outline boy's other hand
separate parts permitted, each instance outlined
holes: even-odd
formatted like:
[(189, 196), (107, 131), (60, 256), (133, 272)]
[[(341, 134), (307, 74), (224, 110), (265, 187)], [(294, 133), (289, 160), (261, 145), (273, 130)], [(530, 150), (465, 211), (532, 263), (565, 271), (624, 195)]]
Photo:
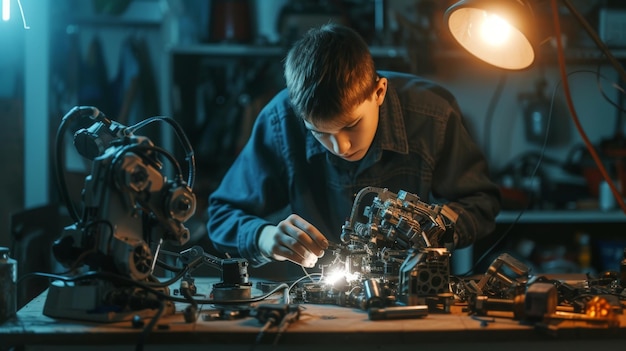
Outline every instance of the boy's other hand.
[(318, 259), (324, 255), (324, 251), (328, 248), (329, 244), (327, 240), (321, 232), (311, 224), (296, 214), (292, 214), (275, 226), (266, 226), (262, 231), (258, 243), (260, 251), (266, 256), (274, 259), (280, 261), (288, 260), (308, 268), (314, 267)]

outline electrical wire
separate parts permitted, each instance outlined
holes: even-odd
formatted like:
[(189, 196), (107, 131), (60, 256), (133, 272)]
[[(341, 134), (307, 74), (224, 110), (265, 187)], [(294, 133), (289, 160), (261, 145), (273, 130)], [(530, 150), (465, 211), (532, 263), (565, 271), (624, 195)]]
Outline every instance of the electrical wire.
[[(98, 108), (91, 106), (76, 106), (64, 115), (57, 130), (54, 156), (54, 173), (57, 186), (59, 190), (62, 202), (66, 205), (70, 216), (74, 222), (80, 222), (80, 216), (71, 199), (65, 177), (64, 146), (64, 138), (70, 123), (79, 117), (88, 117), (99, 122), (102, 119), (108, 120)], [(185, 152), (185, 157), (188, 163), (188, 174), (187, 185), (192, 188), (195, 181), (195, 156), (190, 142), (180, 125), (173, 118), (164, 116), (154, 116), (146, 119), (132, 126), (128, 127), (124, 130), (125, 135), (131, 135), (136, 131), (152, 123), (159, 121), (165, 122), (172, 126), (179, 141)], [(177, 168), (177, 171), (182, 180), (182, 171), (176, 159), (166, 151), (153, 145), (155, 151), (169, 159), (172, 164)]]
[(166, 270), (173, 272), (180, 272), (182, 268), (177, 267), (164, 262), (160, 260), (157, 260), (156, 263), (159, 267), (163, 268)]
[(305, 275), (305, 277), (307, 277), (312, 281), (314, 281), (310, 273), (308, 272), (304, 266), (300, 266), (302, 269)]
[[(520, 210), (512, 222), (498, 239), (477, 259), (472, 267), (467, 271), (458, 276), (465, 277), (472, 273), (485, 258), (510, 234), (512, 229), (516, 226), (522, 216), (530, 205), (530, 201), (527, 206)], [(551, 123), (555, 97), (558, 85), (558, 83), (553, 90), (553, 93), (549, 109), (546, 131), (536, 164), (529, 176), (531, 184), (529, 185), (532, 187), (535, 180), (535, 177), (539, 169), (545, 154)]]
[(304, 276), (299, 278), (295, 281), (288, 287), (288, 291), (290, 291), (299, 283), (308, 278), (309, 279), (314, 283), (316, 282), (313, 278), (315, 276), (319, 276), (320, 278), (320, 280), (316, 281), (318, 282), (322, 279), (321, 278), (323, 275), (320, 273), (308, 273)]
[(300, 311), (298, 309), (297, 311), (293, 311), (286, 314), (283, 318), (278, 326), (277, 334), (276, 335), (274, 339), (273, 344), (275, 346), (277, 345), (279, 340), (282, 335), (288, 328), (293, 322), (298, 320), (300, 315)]
[[(581, 126), (572, 102), (571, 94), (568, 77), (574, 74), (581, 73), (592, 73), (596, 75), (598, 88), (602, 97), (609, 103), (621, 111), (625, 111), (607, 96), (600, 82), (600, 78), (609, 79), (605, 76), (600, 74), (599, 69), (596, 72), (588, 70), (579, 70), (567, 73), (565, 71), (565, 63), (562, 45), (560, 41), (561, 36), (557, 10), (553, 7), (554, 23), (556, 33), (560, 73), (561, 77), (553, 90), (545, 135), (536, 165), (530, 175), (531, 181), (531, 187), (542, 161), (544, 157), (549, 133), (557, 88), (562, 84), (570, 113), (575, 125), (585, 144), (596, 164), (607, 181), (622, 210), (626, 213), (626, 208), (623, 200), (617, 189), (611, 180), (602, 163)], [(519, 212), (511, 224), (505, 231), (475, 262), (472, 268), (459, 275), (463, 277), (471, 274), (477, 267), (510, 233), (512, 228), (516, 226), (522, 216), (528, 208), (526, 207)], [(624, 89), (616, 84), (612, 85), (619, 91), (624, 93)]]
[(111, 163), (111, 165), (108, 169), (109, 173), (116, 167), (122, 157), (129, 152), (137, 150), (142, 151), (153, 151), (158, 153), (166, 157), (176, 168), (179, 178), (182, 178), (182, 170), (179, 163), (177, 161), (168, 151), (160, 147), (152, 145), (133, 144), (129, 144), (122, 147), (116, 154)]
[(282, 335), (295, 320), (296, 322), (299, 318), (302, 306), (296, 305), (294, 310), (291, 305), (290, 307), (284, 306), (284, 311), (279, 311), (280, 306), (275, 310), (270, 311), (266, 314), (256, 315), (259, 321), (264, 323), (256, 337), (253, 346), (252, 344), (250, 350), (252, 350), (261, 343), (262, 338), (268, 329), (276, 325), (277, 331), (273, 341), (273, 345), (276, 346), (279, 340)]
[[(546, 132), (540, 149), (539, 156), (535, 167), (529, 176), (531, 180), (530, 186), (532, 187), (536, 175), (545, 156), (545, 152), (554, 109), (558, 89), (562, 83), (562, 80), (559, 80), (553, 89), (552, 93), (547, 122)], [(510, 225), (495, 243), (490, 246), (480, 257), (469, 271), (459, 275), (459, 276), (463, 277), (468, 275), (477, 268), (477, 267), (486, 257), (498, 245), (507, 237), (514, 226), (518, 223), (520, 218), (528, 208), (523, 208), (518, 214)], [(599, 73), (599, 71), (585, 70), (575, 70), (567, 74), (567, 76), (571, 76), (582, 73), (588, 73), (596, 75), (597, 79), (598, 88), (601, 92), (602, 97), (610, 104), (616, 107), (618, 106), (605, 94), (601, 87), (600, 79), (611, 81), (609, 78)], [(614, 84), (613, 85), (617, 90), (623, 91), (620, 87)]]
[[(619, 75), (622, 82), (626, 82), (626, 70), (611, 52), (607, 46), (598, 35), (594, 28), (576, 8), (571, 2), (570, 0), (560, 0), (565, 6), (585, 31), (596, 46), (601, 52)], [(556, 37), (557, 43), (557, 49), (563, 56), (563, 46), (561, 42), (561, 31), (560, 20), (558, 17), (558, 8), (556, 0), (552, 0), (551, 3)]]
[(176, 274), (169, 279), (165, 281), (160, 281), (151, 283), (147, 283), (147, 285), (154, 288), (155, 287), (165, 287), (171, 285), (182, 278), (187, 272), (188, 274), (188, 267), (183, 267), (183, 268), (176, 271), (175, 270)]
[[(22, 278), (35, 276), (44, 277), (66, 283), (97, 279), (120, 283), (123, 283), (129, 286), (135, 286), (153, 294), (159, 298), (173, 302), (188, 303), (189, 301), (185, 298), (181, 298), (169, 295), (158, 290), (154, 289), (152, 285), (109, 272), (104, 272), (91, 271), (73, 276), (65, 276), (57, 274), (40, 272), (34, 272), (26, 274)], [(289, 286), (285, 283), (281, 283), (269, 291), (262, 295), (246, 299), (231, 299), (227, 300), (211, 299), (195, 299), (198, 304), (210, 304), (227, 305), (248, 304), (262, 301), (281, 290)]]
[[(617, 109), (620, 113), (626, 113), (626, 109), (623, 108), (619, 103), (615, 102), (609, 97), (606, 94), (601, 84), (600, 77), (606, 80), (610, 80), (600, 73), (600, 64), (598, 64), (596, 71), (589, 71), (581, 70), (578, 72), (585, 72), (592, 73), (596, 75), (596, 82), (598, 86), (598, 90), (600, 91), (602, 97), (610, 104)], [(626, 92), (623, 88), (615, 83), (611, 85), (622, 94), (619, 96), (623, 96)]]
[[(617, 202), (624, 213), (626, 213), (626, 204), (613, 181), (609, 175), (600, 158), (581, 125), (572, 100), (567, 74), (563, 47), (560, 20), (558, 12), (557, 0), (551, 0), (551, 4), (557, 47), (557, 56), (559, 64), (559, 70), (562, 78), (564, 91), (568, 108), (575, 126), (598, 169), (609, 186)], [(615, 59), (606, 46), (598, 37), (590, 26), (586, 21), (576, 10), (568, 0), (563, 0), (563, 2), (574, 16), (587, 32), (591, 38), (620, 75), (621, 80), (626, 82), (626, 73), (620, 63)]]
[[(68, 122), (66, 117), (64, 117), (57, 131), (54, 157), (55, 171), (55, 179), (61, 200), (66, 206), (73, 221), (78, 222), (79, 220), (78, 212), (75, 208), (73, 203), (70, 198), (68, 189), (64, 174), (64, 165), (63, 148), (61, 142), (66, 131), (67, 130)], [(66, 116), (72, 116), (69, 112)]]
[(160, 318), (165, 308), (163, 301), (159, 300), (159, 307), (155, 315), (151, 318), (149, 323), (145, 327), (140, 335), (137, 343), (135, 349), (137, 351), (143, 351), (145, 341), (152, 330), (156, 324), (156, 323)]
[(131, 131), (135, 131), (155, 122), (165, 122), (172, 126), (179, 141), (185, 152), (189, 170), (187, 183), (189, 187), (193, 187), (195, 180), (195, 157), (192, 145), (184, 131), (175, 119), (165, 116), (154, 116), (139, 122), (133, 126), (129, 127)]
[(66, 206), (70, 216), (77, 223), (80, 219), (78, 213), (70, 196), (65, 177), (64, 146), (63, 141), (69, 125), (73, 121), (78, 117), (88, 117), (94, 119), (98, 118), (103, 115), (97, 108), (88, 106), (76, 106), (64, 115), (58, 128), (57, 129), (54, 157), (54, 170), (55, 180), (60, 193), (61, 199)]
[(267, 331), (274, 324), (273, 320), (268, 320), (261, 328), (255, 339), (255, 343), (251, 345), (250, 350), (251, 351), (253, 351), (257, 345), (259, 345), (263, 337)]

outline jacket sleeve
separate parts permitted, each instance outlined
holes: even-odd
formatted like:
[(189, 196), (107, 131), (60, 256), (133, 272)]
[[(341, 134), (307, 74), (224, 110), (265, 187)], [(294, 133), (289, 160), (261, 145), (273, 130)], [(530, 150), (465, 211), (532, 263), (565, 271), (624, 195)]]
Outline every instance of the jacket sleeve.
[(280, 180), (284, 173), (284, 166), (281, 166), (278, 139), (280, 135), (279, 124), (275, 122), (279, 117), (270, 107), (266, 107), (259, 115), (256, 120), (250, 138), (236, 159), (223, 178), (218, 188), (210, 195), (208, 203), (208, 218), (207, 227), (209, 237), (217, 250), (234, 256), (246, 258), (252, 266), (259, 266), (267, 263), (271, 260), (260, 253), (257, 243), (257, 239), (262, 227), (271, 224), (265, 217), (287, 205), (287, 191), (280, 187), (285, 187), (286, 182)]
[(458, 216), (455, 226), (454, 240), (455, 248), (463, 248), (488, 235), (495, 229), (495, 218), (500, 210), (500, 193), (496, 184), (490, 180), (487, 162), (482, 152), (472, 139), (463, 124), (462, 117), (457, 106), (453, 104), (445, 126), (440, 146), (440, 152), (433, 176), (433, 195), (449, 200), (447, 204)]

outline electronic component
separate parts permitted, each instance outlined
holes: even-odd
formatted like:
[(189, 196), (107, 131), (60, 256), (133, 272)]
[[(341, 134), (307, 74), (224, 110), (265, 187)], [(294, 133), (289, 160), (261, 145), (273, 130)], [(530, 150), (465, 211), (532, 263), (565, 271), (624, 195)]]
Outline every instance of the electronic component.
[(181, 251), (179, 258), (183, 264), (187, 266), (188, 275), (201, 264), (205, 264), (219, 270), (221, 274), (221, 281), (213, 285), (213, 290), (211, 294), (215, 300), (221, 301), (251, 299), (251, 291), (252, 285), (249, 280), (248, 267), (248, 260), (240, 258), (232, 258), (222, 259), (206, 253), (202, 247), (196, 245), (188, 249)]
[(518, 294), (509, 298), (499, 298), (482, 295), (472, 296), (468, 303), (470, 313), (478, 315), (488, 315), (494, 312), (503, 312), (510, 313), (515, 320), (521, 320), (534, 322), (543, 320), (544, 316), (555, 313), (558, 304), (557, 291), (553, 284), (539, 282), (530, 285), (526, 291)]
[(272, 325), (277, 325), (281, 323), (286, 316), (290, 315), (292, 320), (298, 320), (300, 313), (300, 309), (299, 305), (295, 304), (261, 304), (254, 309), (252, 314), (259, 322), (264, 324), (269, 323)]
[(529, 270), (527, 266), (507, 253), (502, 253), (496, 258), (488, 268), (487, 272), (483, 276), (478, 282), (473, 281), (469, 281), (467, 287), (473, 295), (483, 295), (501, 298), (511, 298), (524, 291), (529, 280)]
[[(350, 217), (342, 227), (341, 244), (332, 244), (330, 248), (334, 257), (331, 263), (323, 267), (324, 277), (320, 282), (304, 285), (295, 291), (295, 299), (311, 303), (333, 303), (357, 307), (366, 310), (373, 308), (383, 308), (399, 304), (443, 306), (443, 310), (448, 310), (453, 298), (450, 288), (449, 258), (452, 245), (456, 214), (446, 206), (423, 203), (417, 195), (402, 191), (397, 194), (383, 188), (365, 187), (356, 195)], [(371, 204), (366, 204), (367, 199), (371, 199)]]
[[(342, 243), (347, 244), (355, 242), (372, 243), (378, 248), (399, 249), (404, 250), (431, 247), (444, 247), (452, 242), (452, 236), (457, 215), (452, 210), (445, 206), (423, 203), (417, 195), (404, 191), (400, 191), (396, 194), (384, 188), (366, 187), (359, 191), (356, 195), (350, 217), (342, 228)], [(367, 196), (372, 194), (376, 195), (371, 204), (363, 209), (363, 215), (368, 223), (358, 222), (358, 211), (362, 210), (361, 203)]]
[[(87, 268), (101, 279), (85, 279), (72, 284), (65, 283), (51, 284), (44, 309), (44, 314), (55, 317), (102, 321), (113, 321), (131, 319), (137, 310), (155, 309), (156, 296), (140, 286), (152, 287), (160, 294), (169, 294), (168, 288), (160, 285), (157, 279), (152, 276), (155, 259), (150, 244), (166, 241), (182, 246), (190, 239), (189, 230), (183, 225), (195, 212), (196, 200), (192, 190), (194, 169), (193, 156), (190, 145), (185, 144), (189, 163), (189, 178), (184, 181), (181, 167), (173, 156), (165, 150), (153, 144), (149, 138), (133, 134), (137, 129), (154, 121), (165, 121), (174, 127), (180, 140), (187, 140), (181, 129), (173, 119), (162, 117), (147, 119), (132, 127), (127, 127), (108, 119), (96, 107), (82, 106), (74, 108), (64, 116), (57, 135), (56, 172), (57, 182), (70, 213), (75, 220), (73, 225), (66, 227), (60, 238), (53, 244), (53, 252), (57, 260), (70, 270), (70, 274), (75, 275)], [(64, 178), (61, 145), (67, 126), (78, 118), (94, 122), (91, 126), (75, 133), (75, 146), (81, 155), (92, 160), (91, 172), (85, 179), (80, 213), (73, 207)], [(162, 158), (169, 160), (176, 172), (171, 179), (164, 172)], [(173, 304), (168, 304), (165, 312), (173, 310)]]
[(401, 319), (420, 318), (428, 315), (428, 306), (424, 305), (415, 305), (413, 306), (399, 306), (383, 308), (370, 308), (368, 311), (368, 316), (370, 320), (380, 320)]
[[(51, 282), (43, 313), (48, 316), (107, 322), (140, 318), (174, 312), (173, 299), (169, 299), (169, 285), (174, 281), (182, 282), (179, 291), (190, 305), (183, 312), (185, 321), (191, 323), (198, 319), (198, 303), (210, 303), (219, 310), (203, 320), (243, 318), (252, 315), (268, 327), (276, 326), (283, 331), (291, 321), (299, 319), (299, 304), (273, 304), (253, 306), (247, 260), (240, 258), (218, 258), (195, 246), (175, 254), (183, 265), (174, 280), (164, 284), (153, 276), (154, 268), (163, 240), (180, 246), (189, 240), (189, 231), (183, 224), (195, 213), (195, 196), (192, 191), (194, 167), (193, 152), (179, 126), (172, 120), (166, 119), (175, 128), (187, 154), (189, 173), (187, 181), (183, 180), (182, 169), (174, 157), (144, 136), (135, 135), (135, 130), (153, 121), (152, 118), (129, 128), (109, 119), (94, 107), (75, 107), (64, 117), (58, 135), (64, 135), (64, 127), (75, 118), (86, 118), (93, 124), (75, 133), (75, 145), (80, 154), (92, 161), (91, 173), (85, 178), (80, 215), (71, 202), (61, 169), (61, 142), (57, 140), (57, 180), (64, 200), (75, 223), (67, 227), (53, 247), (55, 258), (70, 269), (69, 277)], [(383, 188), (365, 187), (357, 194), (349, 217), (341, 229), (341, 243), (331, 243), (332, 262), (324, 266), (320, 281), (295, 284), (288, 290), (290, 301), (308, 303), (327, 303), (360, 308), (373, 320), (424, 317), (432, 308), (441, 308), (448, 313), (456, 295), (468, 301), (469, 313), (486, 314), (495, 311), (511, 311), (516, 319), (545, 320), (577, 319), (615, 325), (615, 308), (603, 300), (587, 300), (582, 313), (565, 313), (557, 305), (567, 299), (573, 307), (583, 305), (574, 299), (582, 293), (568, 285), (537, 282), (530, 284), (527, 267), (508, 254), (500, 255), (480, 280), (457, 283), (457, 291), (452, 292), (450, 261), (457, 215), (448, 206), (423, 203), (418, 196), (401, 190), (397, 194)], [(201, 264), (207, 264), (220, 270), (222, 279), (211, 290), (212, 300), (195, 300), (196, 288), (191, 272)], [(164, 172), (163, 158), (173, 165), (174, 175), (170, 178)], [(155, 253), (151, 246), (158, 242)]]

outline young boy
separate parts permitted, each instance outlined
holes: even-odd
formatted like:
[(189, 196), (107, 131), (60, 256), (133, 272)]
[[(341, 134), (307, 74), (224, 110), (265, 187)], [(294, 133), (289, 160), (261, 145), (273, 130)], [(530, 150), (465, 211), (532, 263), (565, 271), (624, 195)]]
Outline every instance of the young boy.
[[(455, 225), (453, 248), (466, 247), (493, 231), (500, 204), (499, 189), (489, 179), (486, 161), (464, 127), (460, 110), (455, 99), (448, 91), (432, 82), (412, 75), (392, 72), (377, 72), (367, 44), (354, 30), (343, 26), (329, 24), (310, 30), (291, 48), (286, 58), (284, 72), (287, 88), (276, 95), (259, 114), (249, 140), (209, 200), (208, 215), (208, 230), (210, 238), (218, 251), (248, 259), (254, 268), (272, 261), (288, 260), (306, 267), (313, 267), (331, 242), (340, 243), (341, 228), (351, 211), (355, 193), (367, 186), (386, 188), (395, 193), (402, 190), (418, 195), (424, 203), (445, 203)], [(274, 222), (268, 218), (284, 209), (289, 211)]]

